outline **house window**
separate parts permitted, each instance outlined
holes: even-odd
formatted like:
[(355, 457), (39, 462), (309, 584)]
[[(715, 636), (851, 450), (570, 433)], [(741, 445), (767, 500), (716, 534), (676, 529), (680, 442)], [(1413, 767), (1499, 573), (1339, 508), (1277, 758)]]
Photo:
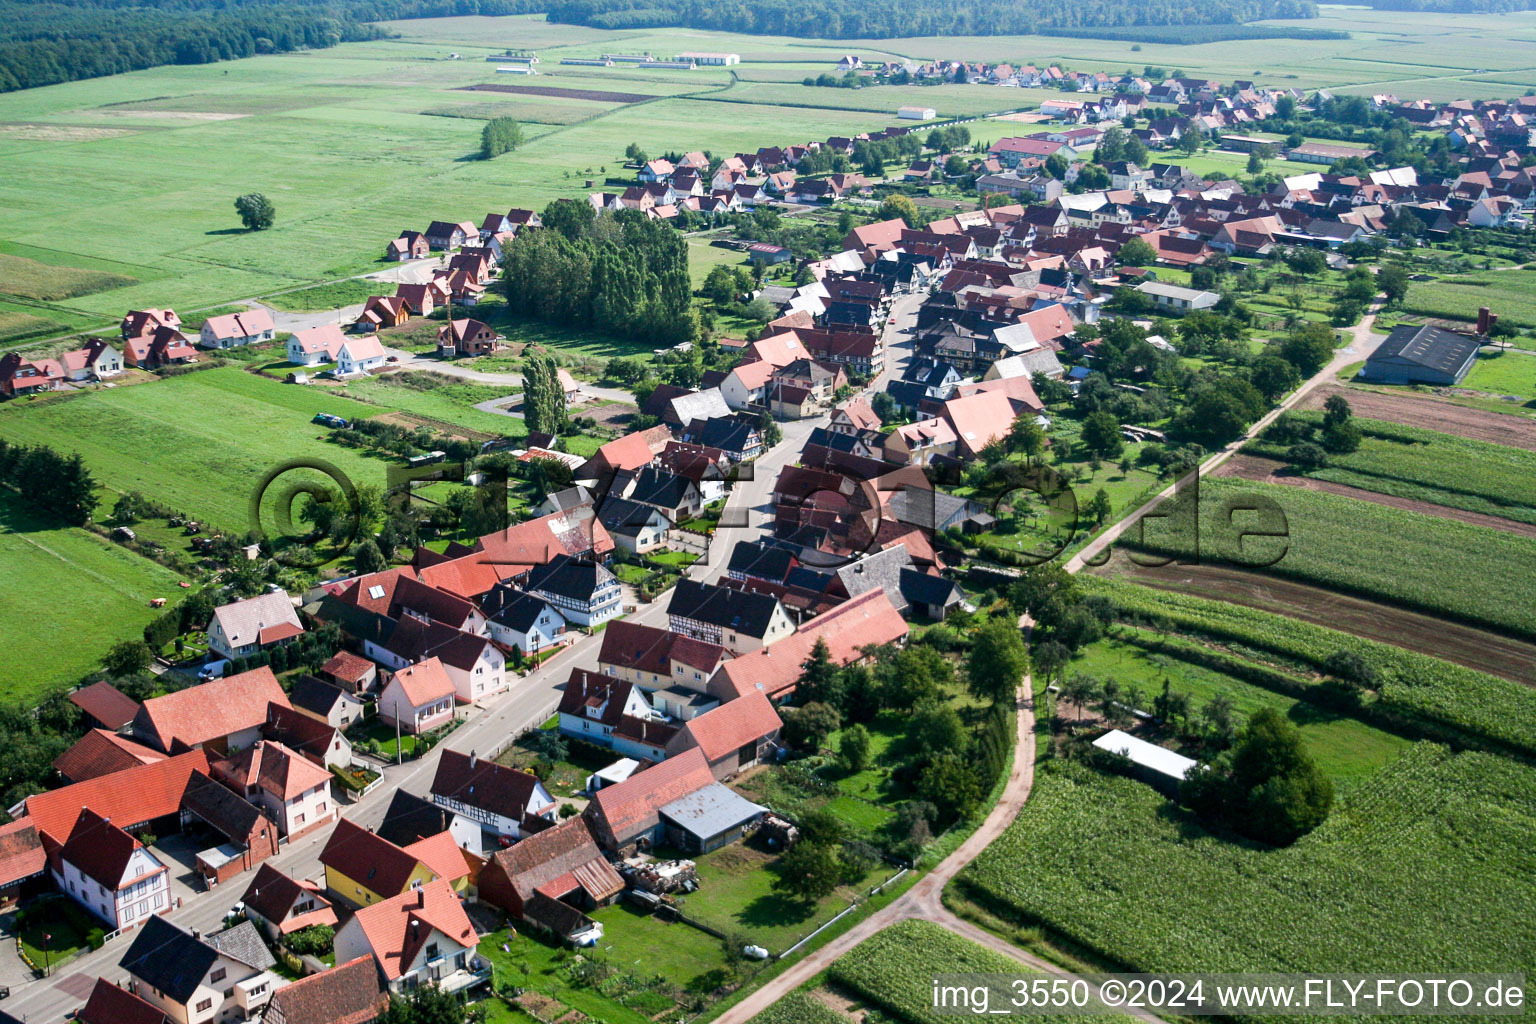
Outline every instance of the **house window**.
[(226, 976), (227, 972), (226, 968), (221, 967), (211, 973), (209, 978), (210, 984), (223, 980)]
[(195, 1008), (196, 1012), (204, 1012), (212, 1008), (213, 1001), (210, 997), (199, 1002)]

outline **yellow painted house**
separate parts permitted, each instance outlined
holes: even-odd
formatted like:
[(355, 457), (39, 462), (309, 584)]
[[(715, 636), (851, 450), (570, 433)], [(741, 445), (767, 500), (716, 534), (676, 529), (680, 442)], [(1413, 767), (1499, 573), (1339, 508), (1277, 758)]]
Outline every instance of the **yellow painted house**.
[(327, 896), (354, 909), (375, 904), (439, 879), (446, 880), (457, 893), (465, 893), (472, 880), (468, 861), (446, 832), (403, 848), (345, 819), (341, 819), (319, 858), (324, 867)]

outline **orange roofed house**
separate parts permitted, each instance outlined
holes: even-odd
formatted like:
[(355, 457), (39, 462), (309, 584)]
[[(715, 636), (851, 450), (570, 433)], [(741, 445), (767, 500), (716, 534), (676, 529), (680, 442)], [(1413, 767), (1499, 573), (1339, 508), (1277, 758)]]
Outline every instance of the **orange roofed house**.
[(668, 745), (668, 754), (674, 756), (685, 750), (696, 748), (704, 754), (715, 779), (724, 779), (756, 764), (766, 751), (772, 749), (782, 727), (781, 719), (767, 695), (758, 689), (752, 691), (685, 722)]
[(623, 854), (633, 850), (647, 850), (663, 842), (688, 852), (707, 852), (734, 841), (765, 811), (715, 780), (704, 752), (694, 747), (631, 776), (622, 782), (599, 789), (583, 813), (598, 844), (611, 853)]
[(345, 963), (363, 955), (374, 957), (391, 992), (405, 992), (430, 982), (452, 994), (477, 986), (489, 978), (490, 968), (475, 952), (479, 938), (464, 909), (459, 897), (446, 882), (434, 881), (380, 903), (359, 910), (334, 936), (336, 961)]
[(290, 840), (335, 821), (340, 809), (331, 794), (331, 772), (276, 741), (260, 740), (250, 747), (212, 766), (213, 777), (266, 812)]
[(117, 931), (130, 931), (149, 917), (170, 911), (169, 871), (139, 840), (88, 808), (82, 808), (68, 837), (52, 859), (52, 874), (59, 888)]
[(222, 755), (247, 747), (260, 740), (269, 702), (290, 709), (290, 703), (269, 667), (263, 666), (251, 671), (197, 685), (146, 701), (135, 717), (133, 731), (135, 738), (150, 746), (168, 753), (191, 748), (205, 748)]
[(378, 705), (378, 716), (385, 722), (398, 725), (402, 731), (412, 734), (428, 732), (452, 720), (455, 706), (455, 688), (438, 658), (431, 657), (422, 662), (404, 667), (395, 672), (383, 688)]

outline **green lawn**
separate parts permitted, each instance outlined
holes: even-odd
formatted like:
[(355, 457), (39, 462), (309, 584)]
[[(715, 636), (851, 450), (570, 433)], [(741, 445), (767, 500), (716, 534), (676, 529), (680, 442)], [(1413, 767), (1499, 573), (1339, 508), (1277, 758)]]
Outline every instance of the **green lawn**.
[[(87, 933), (93, 929), (110, 930), (103, 921), (96, 918), (73, 900), (61, 895), (52, 895), (33, 903), (23, 911), (19, 935), (23, 952), (40, 970), (47, 964), (56, 964), (88, 946)], [(51, 937), (46, 942), (48, 953), (43, 952), (45, 934)]]
[(1284, 713), (1299, 729), (1306, 748), (1338, 787), (1362, 782), (1414, 745), (1411, 741), (1307, 702), (1284, 696), (1221, 672), (1177, 658), (1176, 654), (1152, 652), (1127, 640), (1106, 638), (1081, 650), (1069, 665), (1068, 674), (1083, 673), (1101, 681), (1114, 680), (1122, 686), (1138, 685), (1145, 697), (1139, 710), (1147, 711), (1165, 679), (1173, 691), (1187, 693), (1197, 709), (1219, 694), (1232, 698), (1238, 715), (1246, 717), (1267, 706)]
[(728, 934), (739, 934), (777, 954), (782, 952), (895, 871), (883, 864), (853, 884), (844, 886), (822, 900), (809, 904), (773, 892), (777, 856), (741, 842), (693, 858), (701, 881), (698, 891), (684, 897), (684, 913)]
[(266, 304), (278, 310), (292, 311), (330, 310), (366, 302), (371, 296), (392, 293), (395, 285), (369, 280), (344, 280), (299, 290), (280, 293), (267, 298)]
[[(61, 527), (32, 513), (7, 493), (0, 490), (0, 594), (0, 628), (8, 655), (0, 665), (0, 701), (33, 703), (42, 694), (95, 668), (108, 648), (116, 641), (139, 638), (144, 625), (164, 612), (150, 608), (150, 599), (162, 596), (174, 604), (183, 591), (175, 585), (180, 578), (170, 570), (82, 528)], [(88, 608), (90, 614), (73, 613)]]
[(390, 762), (394, 762), (398, 754), (403, 754), (406, 759), (414, 755), (419, 742), (417, 736), (402, 731), (397, 741), (395, 728), (376, 718), (371, 718), (366, 723), (362, 723), (351, 730), (351, 738), (354, 743), (360, 740), (372, 740), (381, 745), (377, 755)]
[(1536, 357), (1518, 352), (1509, 352), (1491, 355), (1480, 356), (1473, 368), (1460, 385), (1465, 388), (1488, 392), (1502, 396), (1512, 396), (1523, 401), (1536, 400)]
[[(653, 1014), (676, 1006), (680, 999), (703, 996), (718, 987), (723, 977), (724, 952), (719, 940), (686, 924), (666, 922), (621, 903), (594, 911), (589, 916), (604, 925), (605, 937), (593, 948), (573, 951), (554, 945), (532, 932), (499, 930), (483, 937), (478, 951), (493, 963), (497, 985), (508, 983), (545, 994), (591, 1018), (611, 1024), (647, 1024)], [(593, 988), (572, 984), (568, 969), (577, 956), (598, 960), (612, 970), (608, 978)]]

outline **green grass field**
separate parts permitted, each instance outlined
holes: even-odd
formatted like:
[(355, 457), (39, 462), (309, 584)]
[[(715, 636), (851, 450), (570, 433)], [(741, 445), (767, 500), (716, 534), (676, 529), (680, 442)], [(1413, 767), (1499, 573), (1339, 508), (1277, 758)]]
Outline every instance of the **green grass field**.
[(393, 286), (385, 283), (367, 280), (346, 280), (279, 294), (268, 298), (266, 304), (277, 310), (296, 311), (329, 310), (365, 302), (372, 296), (383, 292), (387, 293)]
[(1037, 773), (1030, 799), (1013, 825), (960, 875), (963, 893), (1015, 922), (1044, 926), (1112, 963), (1137, 971), (1425, 971), (1450, 962), (1466, 970), (1529, 970), (1536, 965), (1536, 889), (1529, 885), (1531, 833), (1536, 827), (1536, 768), (1479, 752), (1454, 754), (1425, 742), (1337, 800), (1326, 823), (1288, 848), (1266, 849), (1216, 836), (1143, 783), (1064, 761), (1046, 762)]
[(1518, 352), (1509, 352), (1490, 355), (1480, 357), (1461, 384), (1464, 388), (1488, 392), (1501, 396), (1511, 396), (1524, 401), (1536, 400), (1536, 357)]
[(1174, 653), (1153, 652), (1126, 639), (1107, 638), (1081, 650), (1071, 663), (1067, 674), (1083, 673), (1099, 679), (1140, 685), (1148, 703), (1166, 679), (1174, 691), (1187, 693), (1197, 708), (1219, 694), (1230, 697), (1238, 714), (1246, 717), (1268, 706), (1286, 715), (1299, 730), (1305, 747), (1337, 786), (1344, 787), (1363, 781), (1412, 746), (1412, 741), (1377, 729), (1363, 722), (1263, 688), (1219, 671), (1181, 659)]
[(63, 266), (54, 266), (23, 257), (0, 253), (0, 293), (45, 300), (64, 299), (125, 286), (136, 283), (135, 279), (126, 276)]
[(150, 599), (162, 597), (174, 603), (182, 592), (176, 585), (180, 577), (164, 567), (81, 528), (60, 527), (38, 517), (7, 496), (0, 494), (0, 590), (7, 596), (0, 603), (0, 627), (8, 655), (0, 666), (0, 700), (31, 703), (54, 687), (72, 681), (96, 667), (108, 647), (120, 640), (138, 638), (143, 626), (163, 612), (150, 608)]

